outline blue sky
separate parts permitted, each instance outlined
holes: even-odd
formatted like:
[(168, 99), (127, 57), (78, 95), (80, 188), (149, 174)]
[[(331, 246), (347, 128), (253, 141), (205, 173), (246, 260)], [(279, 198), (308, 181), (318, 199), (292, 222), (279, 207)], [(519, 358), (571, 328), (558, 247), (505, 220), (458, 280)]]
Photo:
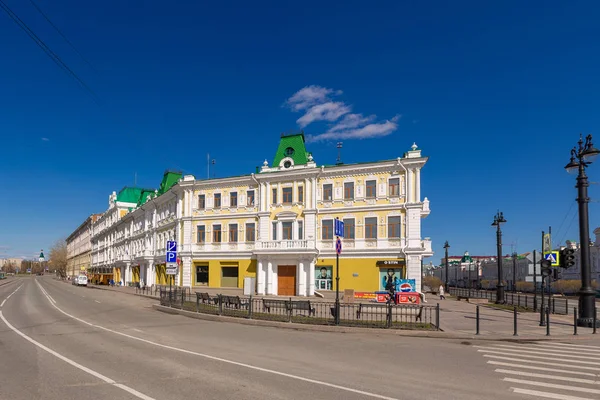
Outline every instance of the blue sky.
[[(0, 66), (2, 155), (0, 159), (0, 256), (32, 256), (75, 229), (88, 214), (105, 211), (109, 194), (137, 181), (140, 186), (158, 187), (164, 169), (171, 168), (206, 177), (206, 153), (216, 160), (216, 177), (249, 173), (265, 159), (272, 160), (280, 133), (303, 128), (308, 135), (330, 134), (308, 145), (318, 163), (335, 163), (337, 133), (344, 133), (343, 162), (396, 158), (416, 142), (430, 160), (422, 174), (422, 194), (430, 199), (432, 212), (423, 222), (423, 236), (433, 238), (436, 264), (448, 239), (452, 253), (494, 254), (496, 234), (490, 224), (497, 209), (502, 210), (508, 222), (504, 226), (505, 252), (539, 249), (541, 231), (552, 225), (555, 242), (578, 237), (575, 198), (575, 179), (563, 170), (580, 132), (596, 134), (600, 145), (600, 39), (600, 5), (590, 2), (428, 2), (421, 5), (410, 2), (256, 2), (128, 1), (109, 0), (95, 4), (72, 0), (34, 1), (86, 59), (82, 59), (27, 0), (2, 0), (96, 93), (96, 100), (45, 55), (27, 35), (0, 9), (0, 48), (4, 49)], [(295, 109), (285, 102), (301, 89), (312, 86), (329, 89), (327, 111), (305, 120), (306, 109)], [(598, 184), (590, 186), (590, 229), (600, 226)], [(587, 169), (592, 181), (600, 181), (600, 162)], [(361, 131), (338, 125), (343, 122), (360, 122)], [(357, 139), (366, 132), (376, 137)]]

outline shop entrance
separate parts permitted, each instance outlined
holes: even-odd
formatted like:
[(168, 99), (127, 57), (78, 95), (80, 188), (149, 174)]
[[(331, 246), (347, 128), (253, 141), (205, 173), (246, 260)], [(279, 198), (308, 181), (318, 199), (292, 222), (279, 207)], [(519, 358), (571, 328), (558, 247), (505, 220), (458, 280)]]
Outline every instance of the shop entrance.
[(278, 295), (285, 296), (296, 296), (296, 265), (278, 265)]
[(221, 287), (225, 287), (238, 288), (238, 266), (234, 267), (222, 267)]

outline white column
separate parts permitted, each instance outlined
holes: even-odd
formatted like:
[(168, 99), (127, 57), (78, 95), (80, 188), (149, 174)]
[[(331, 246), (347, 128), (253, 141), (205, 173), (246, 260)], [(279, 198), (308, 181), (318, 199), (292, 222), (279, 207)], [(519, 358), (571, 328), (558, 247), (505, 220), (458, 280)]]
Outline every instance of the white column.
[(307, 274), (308, 278), (307, 284), (308, 290), (308, 296), (314, 296), (315, 288), (315, 260), (311, 260), (308, 266), (309, 269)]
[(304, 201), (305, 207), (303, 208), (309, 208), (311, 203), (309, 202), (311, 197), (310, 198), (312, 190), (309, 187), (309, 179), (307, 178), (305, 178), (304, 183)]
[(307, 264), (304, 260), (300, 260), (298, 264), (297, 273), (297, 283), (298, 281), (297, 290), (297, 295), (300, 296), (305, 296), (307, 295), (306, 282), (306, 276), (307, 276), (305, 268)]
[(274, 279), (273, 264), (271, 260), (268, 260), (267, 265), (267, 269), (266, 274), (267, 280), (266, 278), (267, 286), (266, 293), (267, 295), (271, 295), (276, 294), (272, 291), (274, 291)]
[(265, 280), (266, 276), (265, 269), (266, 265), (262, 259), (257, 260), (257, 295), (264, 295), (265, 293), (265, 288), (266, 284)]
[(407, 259), (407, 279), (415, 279), (416, 290), (420, 292), (421, 290), (421, 264), (420, 255), (410, 255), (406, 257)]
[(281, 221), (277, 221), (276, 225), (277, 233), (277, 240), (280, 241), (282, 240), (282, 223)]
[(413, 180), (414, 178), (413, 169), (408, 168), (407, 183), (407, 192), (406, 194), (407, 202), (411, 203), (414, 201), (413, 198), (414, 194), (413, 193)]
[(317, 185), (317, 180), (316, 178), (312, 178), (311, 181), (312, 181), (311, 188), (311, 201), (310, 206), (312, 209), (316, 209), (317, 205), (317, 198), (316, 191), (318, 190)]
[(416, 182), (416, 202), (420, 202), (421, 201), (420, 186), (420, 168), (417, 168), (416, 171), (416, 178), (415, 176)]
[(293, 221), (292, 232), (292, 238), (293, 240), (297, 240), (299, 239), (298, 234), (298, 221), (296, 220)]
[(125, 270), (124, 281), (124, 282), (126, 286), (128, 284), (126, 283), (131, 281), (131, 265), (128, 265)]
[(271, 191), (271, 185), (268, 181), (266, 184), (265, 199), (265, 210), (263, 211), (267, 211), (269, 210), (272, 198), (270, 197), (272, 196)]

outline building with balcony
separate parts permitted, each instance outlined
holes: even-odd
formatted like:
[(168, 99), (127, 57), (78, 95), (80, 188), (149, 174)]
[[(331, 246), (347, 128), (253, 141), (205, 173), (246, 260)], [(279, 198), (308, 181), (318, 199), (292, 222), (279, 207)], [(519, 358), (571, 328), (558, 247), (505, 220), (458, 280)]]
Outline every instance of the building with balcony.
[(91, 240), (97, 219), (102, 215), (100, 214), (92, 214), (83, 221), (78, 228), (73, 231), (66, 239), (67, 249), (67, 263), (66, 274), (70, 277), (77, 276), (81, 274), (87, 274), (87, 271), (91, 263)]
[(359, 292), (383, 290), (381, 280), (391, 266), (399, 278), (414, 279), (420, 290), (422, 258), (432, 255), (431, 240), (421, 238), (421, 219), (429, 214), (429, 200), (421, 198), (420, 172), (427, 160), (416, 145), (402, 156), (392, 160), (325, 166), (318, 166), (306, 148), (303, 134), (281, 136), (277, 151), (270, 164), (266, 160), (258, 173), (245, 176), (207, 180), (183, 179), (175, 189), (180, 193), (182, 230), (178, 236), (181, 244), (182, 275), (180, 283), (184, 286), (241, 287), (246, 276), (255, 278), (255, 292), (260, 295), (313, 296), (316, 291), (334, 290), (335, 252), (334, 220), (338, 218), (345, 223), (345, 236), (342, 240), (343, 251), (340, 257), (340, 289), (352, 288)]
[(97, 232), (92, 240), (92, 265), (94, 272), (127, 283), (168, 284), (165, 261), (167, 240), (177, 240), (179, 269), (173, 284), (187, 287), (242, 288), (245, 278), (253, 278), (252, 292), (261, 295), (312, 296), (319, 291), (334, 290), (335, 252), (334, 220), (338, 218), (345, 223), (345, 235), (342, 241), (343, 250), (340, 259), (340, 290), (375, 291), (382, 289), (382, 278), (391, 268), (399, 278), (414, 279), (420, 291), (422, 258), (433, 255), (430, 239), (421, 237), (421, 220), (430, 213), (429, 200), (421, 198), (420, 173), (427, 160), (416, 145), (396, 159), (355, 164), (318, 166), (306, 148), (303, 134), (282, 136), (272, 162), (265, 161), (260, 169), (250, 175), (213, 179), (201, 179), (167, 171), (158, 191), (128, 188), (110, 196), (109, 208), (99, 220)]

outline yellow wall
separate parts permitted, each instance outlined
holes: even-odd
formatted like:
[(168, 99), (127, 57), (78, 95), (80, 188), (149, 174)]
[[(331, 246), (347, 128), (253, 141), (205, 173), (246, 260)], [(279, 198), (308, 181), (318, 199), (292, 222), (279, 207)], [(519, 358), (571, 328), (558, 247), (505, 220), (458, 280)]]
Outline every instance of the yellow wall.
[(164, 264), (159, 264), (161, 265), (156, 265), (155, 270), (155, 280), (156, 284), (163, 285), (168, 284), (168, 282), (166, 272), (166, 265)]
[[(380, 271), (382, 268), (387, 270), (387, 266), (381, 268), (377, 265), (377, 261), (387, 260), (384, 258), (354, 259), (346, 259), (340, 258), (339, 268), (340, 274), (340, 290), (353, 289), (358, 292), (372, 292), (380, 290)], [(335, 258), (319, 258), (315, 267), (328, 266), (332, 266), (333, 290), (335, 290), (335, 280), (336, 262)], [(388, 266), (391, 268), (401, 268), (401, 266)], [(356, 273), (359, 276), (352, 276)]]
[(243, 288), (243, 281), (245, 277), (256, 277), (256, 260), (252, 259), (237, 259), (233, 260), (210, 260), (202, 261), (198, 260), (193, 262), (192, 269), (192, 285), (197, 286), (196, 267), (199, 266), (208, 265), (209, 269), (209, 278), (208, 287), (221, 287), (221, 277), (222, 273), (221, 269), (223, 266), (228, 267), (238, 265), (238, 288)]

